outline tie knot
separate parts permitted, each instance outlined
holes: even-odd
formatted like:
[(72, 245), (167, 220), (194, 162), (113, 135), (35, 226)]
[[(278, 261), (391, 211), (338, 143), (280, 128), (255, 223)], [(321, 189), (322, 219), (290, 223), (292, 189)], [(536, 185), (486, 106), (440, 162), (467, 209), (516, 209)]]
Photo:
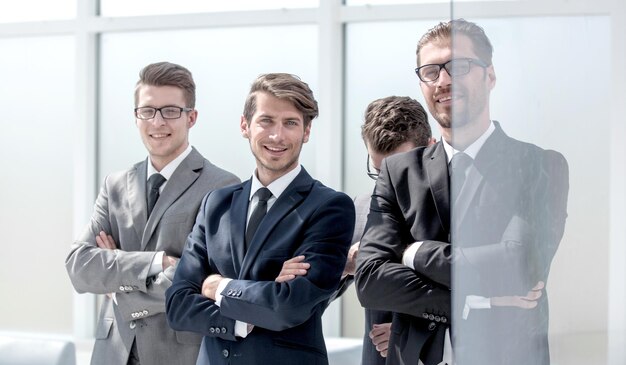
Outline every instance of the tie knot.
[(256, 195), (258, 196), (259, 200), (260, 201), (267, 202), (272, 195), (271, 191), (265, 187), (263, 187), (258, 190), (257, 189)]
[(152, 175), (151, 175), (148, 180), (148, 189), (150, 190), (155, 189), (159, 189), (163, 183), (167, 180), (161, 175), (162, 174), (156, 173)]
[(463, 152), (459, 152), (454, 154), (450, 162), (450, 166), (452, 171), (456, 173), (463, 172), (472, 164), (473, 160), (470, 156)]

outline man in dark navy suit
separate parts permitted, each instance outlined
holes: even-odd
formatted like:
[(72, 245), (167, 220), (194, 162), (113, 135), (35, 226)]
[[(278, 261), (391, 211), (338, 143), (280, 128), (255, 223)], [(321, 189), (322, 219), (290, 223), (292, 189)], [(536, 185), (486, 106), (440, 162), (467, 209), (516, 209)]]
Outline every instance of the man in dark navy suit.
[[(171, 287), (166, 294), (167, 317), (173, 329), (198, 332), (204, 335), (197, 364), (328, 364), (320, 318), (327, 302), (338, 286), (350, 244), (355, 218), (353, 202), (348, 196), (326, 187), (312, 178), (298, 162), (302, 145), (309, 140), (312, 119), (318, 115), (317, 104), (308, 85), (291, 74), (267, 74), (259, 77), (253, 84), (245, 104), (240, 126), (243, 137), (248, 139), (257, 167), (251, 179), (239, 185), (217, 190), (205, 197), (193, 230), (188, 239)], [(284, 262), (304, 255), (304, 264), (311, 265), (307, 274), (285, 281), (276, 280)]]

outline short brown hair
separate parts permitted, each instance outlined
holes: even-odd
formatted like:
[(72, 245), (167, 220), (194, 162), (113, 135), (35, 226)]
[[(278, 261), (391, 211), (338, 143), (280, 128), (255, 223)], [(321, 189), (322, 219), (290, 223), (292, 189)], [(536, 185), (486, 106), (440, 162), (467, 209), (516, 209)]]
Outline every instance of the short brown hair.
[(442, 22), (432, 28), (425, 34), (421, 38), (418, 43), (416, 53), (418, 66), (420, 66), (420, 51), (426, 44), (434, 42), (443, 43), (452, 41), (454, 36), (461, 34), (467, 36), (472, 42), (476, 53), (479, 58), (488, 65), (492, 65), (493, 48), (483, 29), (475, 23), (467, 21), (461, 18), (455, 20), (451, 20), (447, 22)]
[(298, 76), (286, 73), (270, 73), (260, 75), (253, 83), (251, 87), (244, 106), (243, 114), (249, 124), (256, 110), (256, 95), (260, 92), (265, 92), (270, 94), (277, 98), (289, 100), (303, 116), (304, 126), (308, 126), (311, 121), (318, 116), (318, 105), (308, 84), (302, 81)]
[(427, 145), (432, 135), (427, 115), (422, 105), (417, 101), (409, 97), (390, 96), (384, 98), (378, 99), (372, 102), (367, 106), (365, 114), (365, 121), (362, 127), (362, 136), (365, 142), (374, 150), (380, 153), (386, 154), (393, 151), (403, 144), (410, 141), (414, 143), (415, 147)]
[(195, 108), (196, 92), (196, 87), (191, 72), (186, 68), (177, 64), (166, 62), (158, 62), (146, 66), (139, 72), (139, 79), (136, 84), (135, 93), (135, 106), (138, 106), (139, 89), (142, 85), (161, 86), (173, 86), (182, 89), (186, 105), (183, 107), (191, 108)]

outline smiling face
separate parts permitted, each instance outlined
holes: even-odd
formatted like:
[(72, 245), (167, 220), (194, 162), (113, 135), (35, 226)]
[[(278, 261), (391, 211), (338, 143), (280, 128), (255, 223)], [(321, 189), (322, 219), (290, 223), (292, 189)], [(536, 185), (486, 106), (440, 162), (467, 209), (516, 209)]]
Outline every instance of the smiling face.
[[(175, 119), (163, 119), (161, 114), (157, 111), (154, 118), (146, 120), (136, 119), (136, 124), (138, 128), (143, 142), (148, 152), (153, 166), (159, 171), (170, 162), (183, 152), (189, 145), (188, 139), (189, 129), (195, 124), (197, 117), (197, 110), (187, 112), (183, 112), (179, 118)], [(171, 86), (163, 86), (141, 85), (138, 90), (137, 107), (150, 107), (159, 108), (167, 106), (186, 107), (183, 90), (177, 87)]]
[[(420, 82), (420, 86), (430, 112), (439, 124), (443, 136), (450, 143), (452, 129), (458, 133), (477, 132), (486, 129), (490, 123), (489, 108), (489, 95), (495, 84), (495, 74), (492, 64), (485, 68), (472, 65), (468, 74), (452, 77), (443, 68), (440, 72), (439, 78), (431, 82)], [(420, 51), (418, 65), (435, 64), (442, 64), (452, 59), (463, 58), (479, 59), (474, 50), (472, 41), (467, 36), (460, 34), (454, 36), (453, 45), (449, 39), (434, 41), (426, 44)]]
[(251, 150), (256, 159), (257, 171), (257, 177), (265, 187), (278, 178), (290, 171), (297, 166), (302, 145), (308, 141), (311, 127), (311, 122), (305, 127), (302, 113), (288, 100), (277, 98), (267, 92), (259, 92), (256, 96), (256, 110), (250, 121), (242, 116), (240, 126), (243, 137), (249, 139)]

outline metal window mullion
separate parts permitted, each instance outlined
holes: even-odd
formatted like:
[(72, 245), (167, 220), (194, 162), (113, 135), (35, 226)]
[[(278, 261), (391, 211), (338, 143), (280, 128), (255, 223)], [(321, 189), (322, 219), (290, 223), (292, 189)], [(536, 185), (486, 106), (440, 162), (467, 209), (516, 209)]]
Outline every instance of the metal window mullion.
[[(97, 191), (97, 139), (98, 101), (97, 95), (99, 34), (89, 30), (89, 24), (97, 15), (98, 0), (78, 0), (74, 32), (75, 40), (75, 91), (76, 111), (74, 123), (74, 161), (73, 226), (73, 236), (77, 237), (87, 223), (92, 213), (93, 205)], [(92, 294), (80, 294), (74, 293), (74, 336), (78, 339), (91, 339), (94, 335), (96, 320), (96, 296)]]

